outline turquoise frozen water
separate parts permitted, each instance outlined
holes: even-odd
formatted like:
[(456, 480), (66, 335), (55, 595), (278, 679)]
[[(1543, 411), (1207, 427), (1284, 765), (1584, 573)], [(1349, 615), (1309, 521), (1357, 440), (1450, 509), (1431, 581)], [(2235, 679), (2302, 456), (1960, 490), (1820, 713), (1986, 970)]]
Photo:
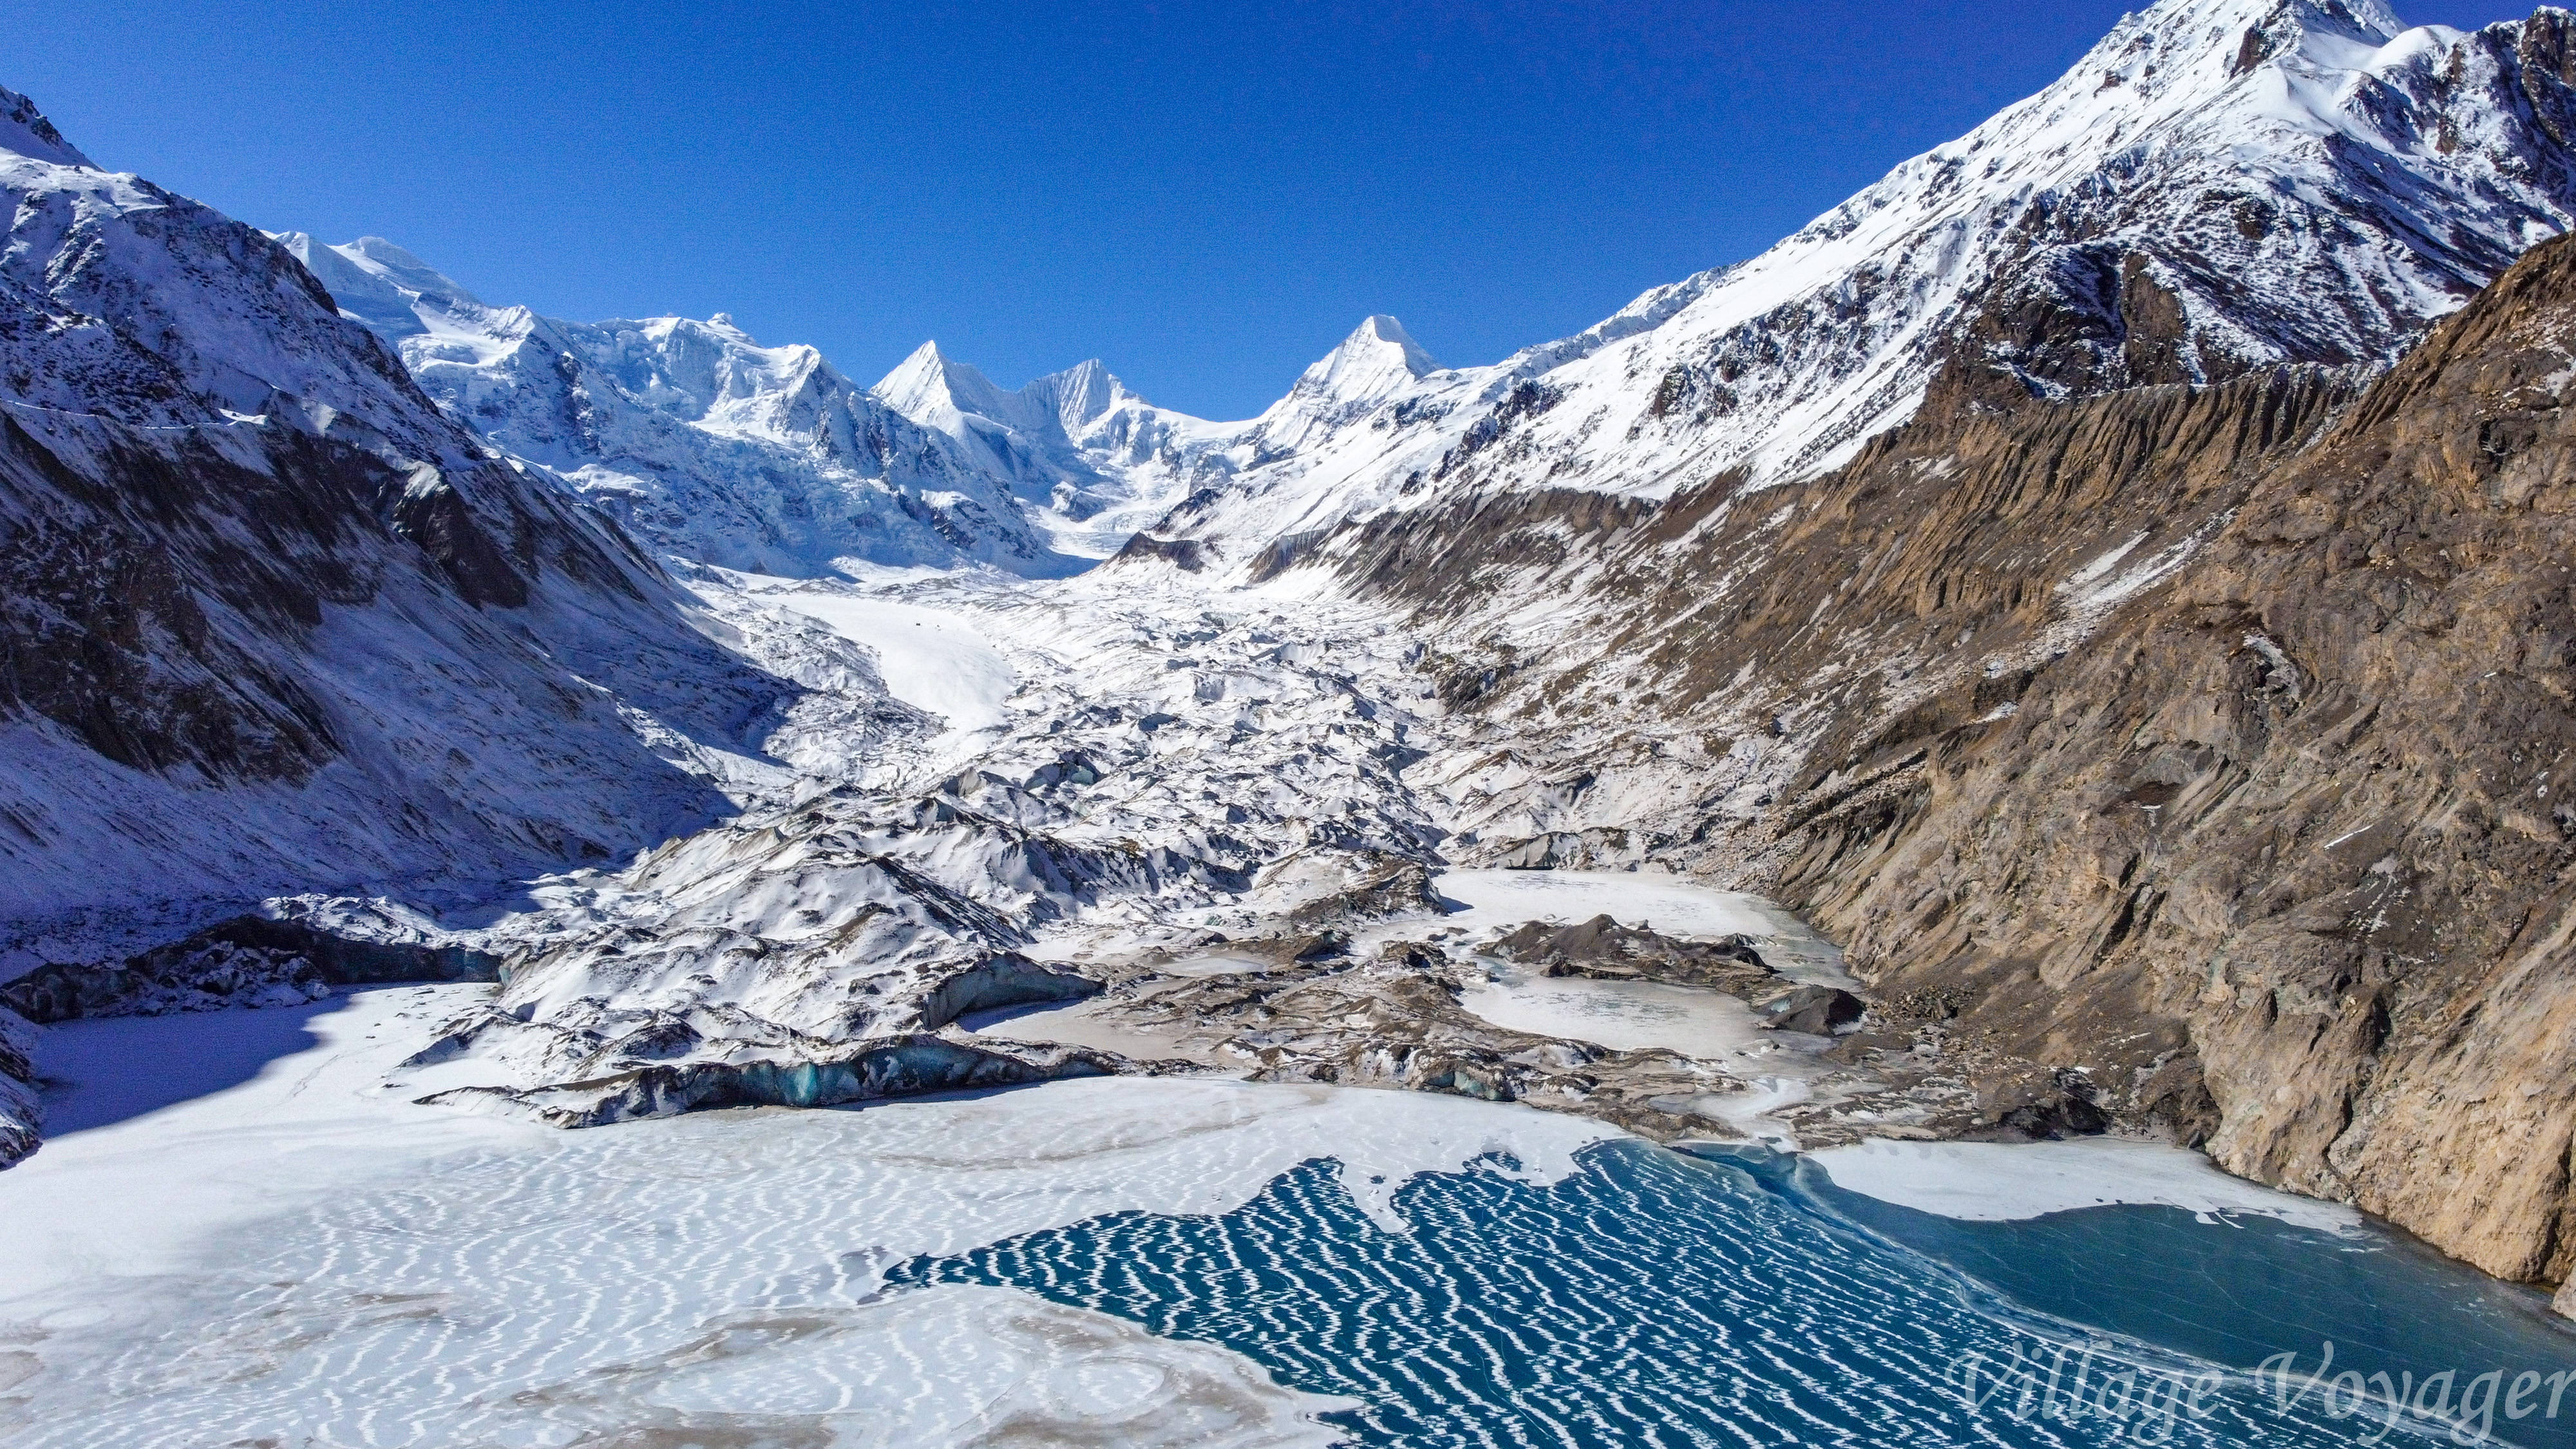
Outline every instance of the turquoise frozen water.
[[(2480, 1373), (2498, 1373), (2494, 1434), (2533, 1444), (2576, 1444), (2576, 1381), (2564, 1385), (2559, 1414), (2549, 1417), (2547, 1374), (2576, 1369), (2576, 1327), (2550, 1313), (2544, 1295), (2472, 1272), (2405, 1235), (2370, 1225), (2353, 1234), (2328, 1233), (2260, 1216), (2230, 1215), (2208, 1220), (2171, 1207), (2094, 1208), (2021, 1222), (1968, 1222), (1933, 1216), (1836, 1190), (1811, 1163), (1795, 1169), (1796, 1189), (1878, 1233), (1999, 1290), (2021, 1305), (2097, 1329), (2163, 1345), (2217, 1363), (2256, 1369), (2275, 1355), (2294, 1351), (2293, 1386), (2319, 1377), (2312, 1399), (2341, 1373), (2385, 1374), (2402, 1391), (2452, 1372), (2453, 1416)], [(2515, 1421), (2503, 1401), (2517, 1375), (2538, 1374), (2523, 1402), (2538, 1408)]]
[[(1588, 1150), (1585, 1170), (1546, 1186), (1495, 1170), (1423, 1176), (1396, 1198), (1410, 1232), (1376, 1227), (1320, 1162), (1284, 1174), (1242, 1208), (1217, 1216), (1114, 1215), (898, 1267), (897, 1282), (1006, 1285), (1134, 1321), (1157, 1335), (1219, 1343), (1252, 1357), (1288, 1385), (1360, 1400), (1332, 1421), (1369, 1446), (2315, 1444), (2460, 1442), (2576, 1443), (2576, 1391), (2548, 1418), (2549, 1375), (2576, 1370), (2576, 1343), (2530, 1294), (2497, 1285), (2387, 1233), (2326, 1234), (2259, 1218), (2200, 1219), (2169, 1208), (2098, 1207), (2015, 1224), (1953, 1222), (1840, 1192), (1811, 1164), (1766, 1153), (1682, 1153), (1623, 1142)], [(2259, 1372), (2284, 1352), (2289, 1374)], [(2338, 1357), (2317, 1375), (2328, 1340)]]

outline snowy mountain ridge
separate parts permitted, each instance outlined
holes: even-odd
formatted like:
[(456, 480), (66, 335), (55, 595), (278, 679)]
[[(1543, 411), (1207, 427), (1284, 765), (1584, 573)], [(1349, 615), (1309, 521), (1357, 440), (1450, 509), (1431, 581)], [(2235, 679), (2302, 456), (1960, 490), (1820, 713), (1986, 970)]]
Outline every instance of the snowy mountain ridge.
[(2069, 396), (2150, 382), (2208, 383), (2284, 362), (2384, 363), (2537, 240), (2565, 229), (2576, 206), (2569, 168), (2569, 18), (2556, 9), (2473, 33), (2404, 26), (2384, 5), (2326, 0), (2168, 0), (2127, 18), (2063, 78), (1957, 140), (1916, 157), (1759, 257), (1651, 291), (1597, 327), (1484, 367), (1419, 373), (1369, 394), (1372, 405), (1276, 420), (1237, 477), (1177, 510), (1157, 531), (1197, 539), (1240, 567), (1274, 540), (1479, 489), (1576, 488), (1656, 499), (1730, 475), (1751, 486), (1822, 472), (1913, 414), (1943, 369), (1997, 395)]
[(906, 418), (953, 441), (964, 456), (1028, 501), (1060, 550), (1085, 557), (1107, 557), (1191, 489), (1235, 466), (1228, 452), (1246, 425), (1210, 422), (1156, 406), (1131, 391), (1097, 359), (1033, 380), (1016, 391), (1002, 389), (971, 365), (948, 357), (934, 341), (926, 343), (871, 389), (874, 396)]
[[(0, 90), (0, 147), (0, 192), (13, 218), (0, 262), (0, 713), (0, 971), (25, 968), (55, 922), (90, 915), (128, 932), (277, 891), (497, 878), (614, 852), (724, 813), (792, 773), (787, 757), (842, 761), (915, 724), (847, 642), (754, 617), (721, 620), (554, 482), (509, 466), (434, 404), (379, 336), (346, 318), (292, 253), (257, 230), (136, 177), (91, 165), (21, 96)], [(750, 631), (778, 635), (802, 682), (749, 664), (729, 646)]]
[(1029, 576), (1058, 576), (1083, 564), (1058, 552), (997, 477), (851, 382), (809, 346), (762, 347), (724, 315), (706, 320), (665, 317), (584, 324), (543, 317), (524, 307), (491, 307), (401, 248), (378, 237), (332, 247), (291, 231), (278, 239), (323, 280), (344, 313), (387, 340), (432, 399), (496, 447), (557, 477), (640, 536), (679, 556), (744, 571), (806, 576), (829, 572), (840, 558), (894, 566), (984, 563)]

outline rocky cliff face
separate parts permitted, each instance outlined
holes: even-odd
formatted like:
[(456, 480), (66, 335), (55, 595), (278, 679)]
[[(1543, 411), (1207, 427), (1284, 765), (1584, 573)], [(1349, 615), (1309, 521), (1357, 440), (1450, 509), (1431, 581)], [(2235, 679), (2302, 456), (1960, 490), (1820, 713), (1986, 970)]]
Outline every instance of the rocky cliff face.
[[(2576, 334), (2576, 248), (2548, 243), (2367, 393), (2326, 437), (2262, 478), (2163, 587), (2141, 594), (2084, 646), (2039, 666), (2011, 718), (1919, 738), (1920, 774), (1869, 808), (1806, 822), (1780, 879), (1845, 930), (1885, 987), (1964, 987), (1980, 1017), (2033, 1052), (2092, 1067), (2108, 1098), (2129, 1099), (2186, 1052), (2197, 1057), (2208, 1102), (2196, 1120), (2215, 1159), (2239, 1174), (2361, 1204), (2502, 1277), (2559, 1282), (2576, 1262), (2568, 1168), (2576, 1105), (2576, 994), (2567, 989), (2576, 811), (2559, 802), (2576, 737), (2571, 509), (2570, 337)], [(2170, 1022), (2188, 1039), (2161, 1068), (2121, 1037)]]
[(1569, 864), (1656, 860), (1773, 891), (1848, 942), (1890, 1046), (1925, 1034), (2048, 1073), (2068, 1107), (2171, 1130), (2243, 1176), (2365, 1206), (2502, 1277), (2558, 1283), (2576, 1263), (2568, 1175), (2576, 1112), (2576, 992), (2568, 991), (2576, 806), (2557, 804), (2576, 741), (2576, 575), (2568, 574), (2576, 246), (2542, 245), (2384, 377), (2317, 368), (1993, 410), (1970, 376), (1841, 471), (1757, 494), (1712, 488), (1656, 507), (1576, 495), (1502, 496), (1380, 521), (1336, 546), (1346, 578), (1443, 630), (1442, 688), (1515, 749), (1428, 762), (1462, 827), (1452, 856)]

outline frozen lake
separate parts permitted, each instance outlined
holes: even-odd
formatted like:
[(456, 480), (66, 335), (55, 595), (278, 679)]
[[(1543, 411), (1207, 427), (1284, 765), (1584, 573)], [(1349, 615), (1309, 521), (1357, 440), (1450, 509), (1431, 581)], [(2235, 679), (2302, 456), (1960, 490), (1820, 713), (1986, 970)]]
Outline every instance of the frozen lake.
[[(409, 1105), (393, 1065), (480, 987), (375, 989), (301, 1010), (73, 1023), (48, 1034), (65, 1131), (0, 1183), (0, 1429), (12, 1446), (657, 1446), (1711, 1444), (1737, 1443), (2114, 1444), (2145, 1425), (2183, 1444), (2343, 1444), (2364, 1426), (2273, 1401), (2243, 1370), (2325, 1333), (2419, 1379), (2436, 1364), (2552, 1370), (2571, 1342), (2529, 1295), (2488, 1282), (2339, 1213), (2219, 1178), (2187, 1155), (2145, 1148), (1862, 1147), (1816, 1161), (1747, 1150), (1671, 1153), (1571, 1118), (1441, 1096), (1209, 1080), (1096, 1080), (847, 1111), (737, 1111), (568, 1133)], [(1958, 1365), (2038, 1362), (2064, 1345), (2147, 1386), (2209, 1381), (2203, 1414), (2045, 1422), (1960, 1403)], [(2567, 1443), (2558, 1421), (2530, 1419), (2517, 1442)]]

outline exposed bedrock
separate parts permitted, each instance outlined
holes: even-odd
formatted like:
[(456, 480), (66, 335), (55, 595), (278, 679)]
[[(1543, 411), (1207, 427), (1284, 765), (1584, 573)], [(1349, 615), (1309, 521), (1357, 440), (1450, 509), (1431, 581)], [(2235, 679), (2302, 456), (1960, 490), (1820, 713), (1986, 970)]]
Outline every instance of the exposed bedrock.
[(421, 981), (498, 981), (501, 956), (462, 945), (348, 938), (299, 922), (244, 914), (112, 965), (49, 964), (0, 986), (0, 1003), (33, 1023), (46, 1024), (88, 1016), (131, 1015), (264, 1004), (283, 991), (298, 1000), (341, 986)]
[[(1629, 836), (1632, 852), (1770, 893), (1838, 938), (1891, 1017), (1909, 1002), (1957, 1048), (2026, 1064), (2035, 1111), (2168, 1128), (2240, 1175), (2377, 1211), (2500, 1277), (2556, 1284), (2576, 1265), (2569, 1154), (2576, 1132), (2575, 803), (2562, 803), (2576, 745), (2576, 440), (2564, 399), (2576, 371), (2576, 249), (2545, 242), (2383, 377), (2294, 369), (2208, 388), (2154, 387), (2066, 404), (2013, 403), (1952, 378), (1919, 418), (1830, 476), (1744, 495), (1725, 478), (1659, 507), (1533, 496), (1475, 499), (1354, 529), (1321, 552), (1366, 591), (1410, 605), (1446, 659), (1488, 662), (1466, 707), (1525, 744), (1457, 772), (1462, 841)], [(1475, 601), (1582, 587), (1595, 610), (1580, 637), (1520, 628)]]
[[(2570, 978), (2576, 810), (2558, 802), (2576, 758), (2576, 436), (2562, 407), (2576, 307), (2576, 249), (2543, 245), (2368, 392), (2323, 440), (2264, 476), (2168, 585), (2140, 596), (2083, 646), (2041, 663), (2013, 716), (1923, 739), (1918, 777), (1879, 801), (1812, 821), (1794, 839), (1780, 878), (1887, 988), (1939, 984), (1976, 993), (1967, 1017), (2035, 1056), (2088, 1068), (2136, 1109), (2163, 1110), (2234, 1172), (2379, 1211), (2500, 1277), (2556, 1283), (2576, 1264), (2568, 1169), (2576, 1115), (2576, 984)], [(2174, 1071), (2196, 1055), (2199, 1088)]]

